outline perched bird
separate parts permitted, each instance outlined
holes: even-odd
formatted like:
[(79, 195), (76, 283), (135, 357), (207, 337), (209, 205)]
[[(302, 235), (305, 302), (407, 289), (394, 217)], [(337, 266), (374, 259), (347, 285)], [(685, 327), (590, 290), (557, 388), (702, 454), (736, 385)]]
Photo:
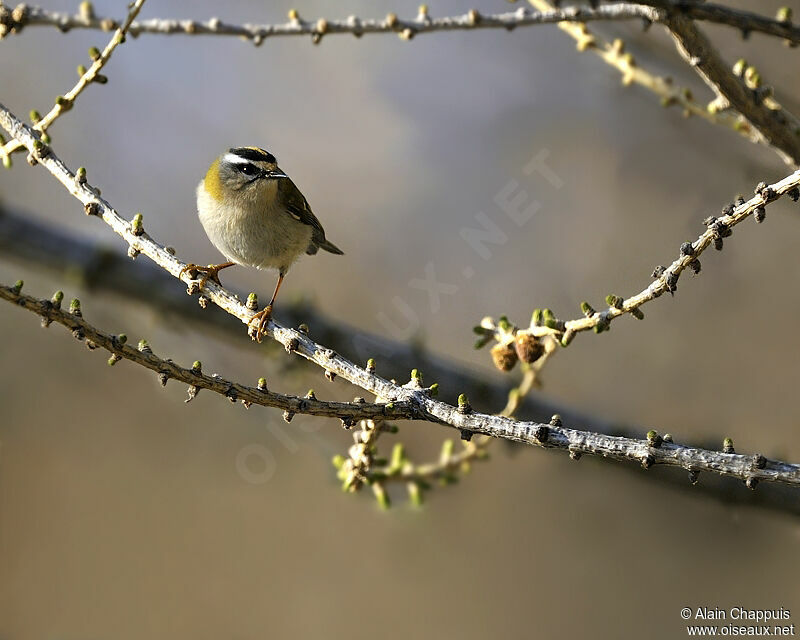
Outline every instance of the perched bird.
[(203, 267), (192, 263), (186, 266), (181, 273), (195, 271), (203, 274), (200, 280), (201, 287), (210, 279), (219, 283), (218, 272), (222, 269), (238, 264), (262, 269), (271, 268), (278, 270), (278, 279), (272, 298), (267, 306), (250, 319), (250, 336), (260, 342), (271, 314), (275, 300), (284, 278), (291, 265), (304, 253), (314, 256), (320, 248), (333, 254), (342, 255), (342, 251), (326, 239), (324, 229), (313, 213), (306, 199), (287, 175), (281, 171), (274, 156), (266, 150), (256, 147), (236, 147), (228, 150), (213, 162), (197, 188), (197, 205), (199, 218), (211, 242), (230, 262)]

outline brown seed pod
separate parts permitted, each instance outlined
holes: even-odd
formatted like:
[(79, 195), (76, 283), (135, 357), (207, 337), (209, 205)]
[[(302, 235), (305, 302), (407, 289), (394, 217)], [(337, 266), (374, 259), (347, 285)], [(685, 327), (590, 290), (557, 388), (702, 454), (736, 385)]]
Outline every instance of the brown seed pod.
[(495, 365), (499, 370), (506, 372), (511, 370), (517, 362), (518, 358), (515, 348), (509, 343), (498, 343), (492, 347), (491, 352), (492, 358)]
[(544, 353), (545, 349), (543, 344), (534, 336), (528, 333), (518, 333), (515, 338), (514, 345), (517, 355), (521, 361), (528, 363), (532, 363), (539, 359)]

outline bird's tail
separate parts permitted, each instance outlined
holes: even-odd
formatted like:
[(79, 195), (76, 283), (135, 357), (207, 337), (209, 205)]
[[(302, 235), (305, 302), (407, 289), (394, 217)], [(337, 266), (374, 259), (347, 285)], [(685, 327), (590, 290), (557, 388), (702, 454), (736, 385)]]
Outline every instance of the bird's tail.
[(320, 248), (324, 250), (333, 254), (340, 255), (344, 255), (344, 252), (331, 242), (327, 240), (323, 240), (319, 245)]

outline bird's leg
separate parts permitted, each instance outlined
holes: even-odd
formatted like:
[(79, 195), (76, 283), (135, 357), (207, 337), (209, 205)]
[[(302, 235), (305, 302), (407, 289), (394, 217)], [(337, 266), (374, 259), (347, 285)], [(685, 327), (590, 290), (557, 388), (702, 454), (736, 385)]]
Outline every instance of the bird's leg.
[(266, 326), (271, 316), (274, 303), (286, 273), (280, 271), (277, 283), (271, 299), (268, 305), (262, 310), (253, 315), (249, 322), (249, 334), (252, 339), (260, 343), (265, 332)]
[(234, 265), (236, 263), (230, 262), (220, 264), (204, 266), (197, 265), (193, 263), (188, 264), (180, 271), (179, 279), (184, 273), (194, 271), (203, 274), (200, 279), (199, 286), (200, 288), (204, 287), (208, 280), (211, 280), (217, 284), (221, 285), (218, 274), (219, 271)]

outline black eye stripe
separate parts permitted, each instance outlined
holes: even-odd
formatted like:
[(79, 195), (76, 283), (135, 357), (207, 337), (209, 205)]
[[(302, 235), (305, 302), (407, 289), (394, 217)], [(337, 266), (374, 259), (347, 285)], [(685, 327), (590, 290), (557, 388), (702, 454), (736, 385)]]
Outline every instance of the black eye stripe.
[(255, 175), (260, 171), (255, 165), (247, 163), (249, 164), (244, 164), (236, 165), (236, 168), (242, 173), (246, 175), (251, 176)]

